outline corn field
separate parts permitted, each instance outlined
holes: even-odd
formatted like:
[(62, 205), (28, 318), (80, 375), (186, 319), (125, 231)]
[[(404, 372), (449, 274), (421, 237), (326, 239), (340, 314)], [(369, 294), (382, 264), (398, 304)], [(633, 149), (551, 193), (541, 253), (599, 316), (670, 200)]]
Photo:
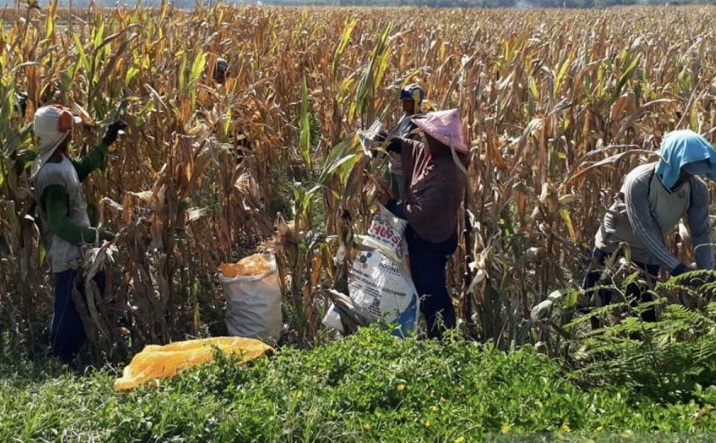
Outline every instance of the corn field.
[[(400, 86), (416, 81), (425, 87), (433, 109), (459, 108), (472, 150), (465, 207), (460, 219), (461, 243), (448, 265), (451, 289), (464, 324), (478, 339), (510, 344), (538, 339), (528, 320), (530, 308), (556, 289), (576, 288), (586, 267), (590, 244), (602, 217), (625, 172), (640, 162), (651, 160), (664, 132), (688, 127), (713, 140), (716, 123), (716, 55), (711, 28), (715, 7), (676, 7), (591, 10), (323, 9), (213, 6), (185, 12), (164, 4), (161, 8), (60, 10), (53, 4), (41, 9), (24, 5), (2, 11), (0, 35), (0, 136), (3, 145), (0, 160), (0, 346), (37, 353), (51, 314), (52, 284), (36, 226), (29, 178), (30, 154), (35, 148), (29, 128), (36, 107), (61, 102), (83, 118), (85, 130), (74, 135), (74, 154), (80, 155), (99, 142), (103, 126), (120, 116), (129, 124), (104, 172), (94, 174), (85, 185), (88, 203), (95, 204), (97, 222), (119, 234), (113, 244), (87, 250), (88, 269), (108, 274), (111, 282), (104, 299), (91, 291), (82, 310), (90, 342), (105, 358), (119, 360), (143, 345), (223, 332), (224, 296), (216, 278), (217, 265), (262, 250), (274, 250), (279, 257), (291, 340), (309, 346), (321, 338), (320, 321), (328, 302), (323, 290), (343, 287), (353, 233), (364, 233), (371, 216), (371, 176), (380, 177), (386, 161), (365, 157), (355, 133), (379, 118), (388, 126), (396, 122), (401, 112), (397, 97)], [(211, 76), (219, 56), (230, 62), (228, 79), (219, 85)], [(23, 118), (15, 109), (15, 92), (27, 92), (27, 109)]]

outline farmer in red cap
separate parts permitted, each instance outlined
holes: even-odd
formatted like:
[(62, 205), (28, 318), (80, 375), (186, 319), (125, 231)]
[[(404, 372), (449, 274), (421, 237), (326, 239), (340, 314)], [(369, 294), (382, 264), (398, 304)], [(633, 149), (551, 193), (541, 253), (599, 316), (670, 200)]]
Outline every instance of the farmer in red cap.
[[(87, 210), (82, 183), (91, 172), (104, 166), (109, 146), (116, 141), (119, 131), (125, 127), (123, 122), (115, 122), (109, 125), (99, 145), (83, 158), (75, 160), (68, 157), (68, 148), (72, 138), (73, 126), (82, 120), (72, 115), (68, 108), (54, 105), (41, 107), (34, 114), (33, 129), (38, 143), (39, 153), (32, 167), (31, 178), (38, 207), (39, 223), (54, 281), (54, 296), (53, 313), (50, 336), (52, 353), (66, 363), (71, 362), (85, 341), (84, 328), (72, 297), (73, 287), (84, 294), (80, 269), (82, 258), (81, 245), (94, 243), (104, 240), (112, 240), (115, 236), (110, 232), (91, 227)], [(104, 289), (103, 273), (97, 275), (100, 292)]]
[(425, 142), (396, 137), (388, 141), (388, 151), (401, 153), (402, 167), (405, 173), (406, 197), (404, 201), (397, 201), (384, 194), (378, 196), (379, 201), (396, 215), (408, 221), (406, 236), (410, 257), (411, 273), (418, 295), (422, 297), (421, 310), (426, 319), (429, 338), (441, 338), (444, 330), (454, 328), (456, 324), (455, 311), (447, 289), (446, 266), (449, 256), (455, 251), (458, 241), (457, 223), (459, 208), (463, 199), (466, 182), (464, 169), (469, 151), (464, 135), (460, 116), (457, 109), (412, 116), (412, 121), (424, 134)]

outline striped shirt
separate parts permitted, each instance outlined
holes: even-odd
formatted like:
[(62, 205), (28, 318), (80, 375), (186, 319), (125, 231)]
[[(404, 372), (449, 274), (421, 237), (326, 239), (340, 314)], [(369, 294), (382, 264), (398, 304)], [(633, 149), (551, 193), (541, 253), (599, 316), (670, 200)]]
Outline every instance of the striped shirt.
[(693, 177), (674, 190), (664, 187), (655, 171), (656, 162), (637, 167), (628, 174), (615, 202), (608, 210), (596, 235), (595, 242), (596, 247), (608, 253), (616, 251), (622, 242), (629, 245), (632, 259), (645, 264), (658, 264), (670, 271), (679, 264), (679, 260), (668, 249), (665, 242), (665, 235), (676, 226), (680, 219), (685, 217), (691, 235), (697, 267), (701, 269), (713, 269), (713, 260), (710, 236), (709, 212), (710, 198), (708, 189), (705, 183), (697, 177)]

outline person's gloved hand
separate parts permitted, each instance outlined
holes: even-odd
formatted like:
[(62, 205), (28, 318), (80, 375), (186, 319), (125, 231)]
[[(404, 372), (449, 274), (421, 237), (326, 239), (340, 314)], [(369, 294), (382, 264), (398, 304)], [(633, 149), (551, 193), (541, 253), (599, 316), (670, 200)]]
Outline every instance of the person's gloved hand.
[(116, 235), (110, 231), (106, 230), (101, 230), (99, 236), (101, 241), (112, 241), (115, 239)]
[(15, 93), (15, 100), (16, 100), (15, 104), (19, 112), (21, 117), (24, 117), (26, 112), (28, 96), (26, 93), (21, 92), (19, 93)]
[(670, 273), (671, 276), (677, 276), (693, 270), (690, 267), (683, 263), (679, 263)]
[(385, 141), (388, 136), (388, 132), (384, 130), (380, 130), (374, 137), (373, 140), (377, 142), (381, 142)]
[(402, 142), (400, 138), (394, 138), (388, 143), (387, 148), (388, 152), (394, 152), (399, 153), (401, 152)]
[(392, 198), (391, 192), (390, 191), (385, 184), (381, 184), (376, 187), (375, 200), (377, 202), (385, 207)]
[(114, 143), (117, 139), (119, 131), (126, 129), (127, 125), (121, 121), (115, 121), (108, 126), (103, 136), (102, 141), (107, 147)]

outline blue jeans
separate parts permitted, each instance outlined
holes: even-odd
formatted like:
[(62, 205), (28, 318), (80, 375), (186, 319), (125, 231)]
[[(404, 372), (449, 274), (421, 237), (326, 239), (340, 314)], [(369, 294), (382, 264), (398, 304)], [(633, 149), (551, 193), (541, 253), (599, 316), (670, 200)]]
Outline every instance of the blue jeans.
[[(85, 342), (86, 338), (83, 324), (72, 297), (72, 291), (75, 287), (84, 298), (85, 294), (84, 281), (80, 272), (71, 269), (53, 274), (54, 280), (54, 295), (53, 312), (50, 336), (52, 354), (64, 362), (68, 363), (73, 360)], [(100, 272), (93, 278), (100, 290), (100, 294), (104, 294), (105, 284), (104, 274)]]
[(406, 235), (410, 256), (410, 265), (412, 277), (418, 294), (421, 298), (420, 309), (425, 318), (429, 338), (442, 338), (443, 331), (454, 328), (456, 324), (455, 310), (447, 288), (446, 273), (446, 267), (449, 256), (453, 253), (457, 246), (457, 232), (448, 240), (437, 244), (428, 242), (420, 238), (411, 227), (407, 228)]

